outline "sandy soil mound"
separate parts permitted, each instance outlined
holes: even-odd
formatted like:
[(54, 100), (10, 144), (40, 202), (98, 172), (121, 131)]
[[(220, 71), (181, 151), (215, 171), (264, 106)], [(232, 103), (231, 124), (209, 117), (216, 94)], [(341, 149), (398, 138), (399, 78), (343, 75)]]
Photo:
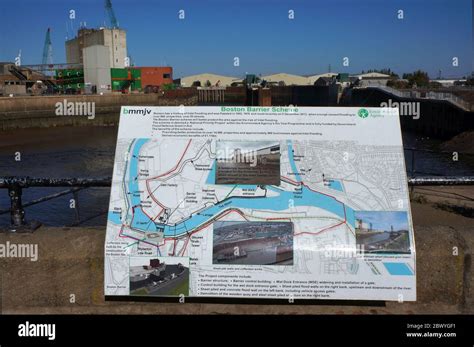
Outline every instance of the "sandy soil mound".
[(442, 150), (447, 151), (454, 151), (464, 153), (469, 153), (474, 154), (474, 131), (466, 131), (456, 136), (445, 142), (440, 146)]

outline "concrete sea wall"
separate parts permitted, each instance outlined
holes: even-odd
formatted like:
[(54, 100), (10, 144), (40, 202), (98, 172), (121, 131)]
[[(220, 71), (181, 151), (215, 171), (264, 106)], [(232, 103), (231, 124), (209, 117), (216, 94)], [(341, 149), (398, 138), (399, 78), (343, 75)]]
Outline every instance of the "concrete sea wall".
[[(0, 97), (0, 130), (5, 130), (19, 128), (28, 128), (73, 125), (108, 125), (117, 124), (119, 118), (120, 106), (125, 105), (164, 106), (197, 105), (197, 92), (193, 89), (189, 90), (175, 90), (167, 91), (163, 94), (118, 94), (96, 95), (66, 95), (44, 96), (4, 97)], [(95, 117), (90, 119), (85, 115), (67, 115), (59, 116), (55, 114), (57, 102), (64, 103), (64, 99), (68, 102), (80, 103), (85, 102), (94, 103), (95, 111)]]
[[(67, 313), (172, 314), (245, 313), (276, 314), (295, 313), (300, 314), (325, 313), (474, 313), (472, 293), (470, 291), (471, 275), (470, 271), (472, 240), (466, 239), (464, 232), (447, 227), (415, 227), (415, 234), (417, 250), (417, 302), (388, 302), (383, 306), (329, 305), (302, 305), (297, 303), (282, 305), (253, 305), (182, 303), (157, 303), (105, 301), (103, 288), (105, 228), (52, 228), (44, 227), (31, 234), (0, 234), (0, 242), (38, 244), (38, 260), (34, 263), (28, 259), (0, 258), (0, 269), (2, 308), (2, 313)], [(453, 247), (457, 248), (457, 253), (453, 255)]]

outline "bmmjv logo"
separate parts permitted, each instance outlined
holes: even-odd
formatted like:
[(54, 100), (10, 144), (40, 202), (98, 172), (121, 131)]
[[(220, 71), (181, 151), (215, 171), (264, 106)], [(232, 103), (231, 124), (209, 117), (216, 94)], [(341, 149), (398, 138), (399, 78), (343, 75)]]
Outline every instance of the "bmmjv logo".
[(369, 111), (367, 109), (363, 108), (360, 108), (358, 112), (358, 116), (362, 118), (367, 118), (369, 115)]
[(136, 114), (137, 115), (141, 115), (145, 116), (146, 115), (151, 114), (151, 110), (147, 108), (141, 109), (128, 109), (124, 108), (123, 110), (123, 114), (128, 114), (132, 115)]

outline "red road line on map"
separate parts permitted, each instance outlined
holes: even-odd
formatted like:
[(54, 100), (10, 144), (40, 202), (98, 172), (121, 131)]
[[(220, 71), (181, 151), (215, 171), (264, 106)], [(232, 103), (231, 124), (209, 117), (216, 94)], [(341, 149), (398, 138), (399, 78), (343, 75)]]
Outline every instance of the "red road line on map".
[(295, 181), (287, 177), (283, 176), (281, 176), (282, 179), (288, 181), (293, 184), (296, 185), (300, 185), (302, 182)]
[[(164, 238), (163, 244), (156, 244), (150, 243), (141, 239), (139, 239), (129, 235), (122, 235), (124, 226), (123, 224), (118, 236), (127, 237), (135, 240), (149, 244), (156, 247), (160, 247), (165, 245), (167, 240), (174, 240), (173, 255), (175, 254), (176, 250), (176, 246), (178, 238), (172, 237)], [(208, 221), (202, 225), (198, 228), (192, 231), (186, 239), (185, 244), (181, 253), (183, 255), (187, 247), (190, 237), (194, 234), (200, 231), (204, 228), (210, 225), (214, 221)], [(221, 215), (214, 220), (220, 219), (229, 214), (235, 212), (242, 216), (245, 220), (249, 220), (244, 216), (242, 212), (236, 209), (231, 209), (226, 211)], [(132, 207), (132, 213), (134, 208)], [(132, 219), (133, 222), (133, 216)]]
[(294, 236), (297, 236), (303, 234), (313, 235), (317, 235), (321, 233), (336, 227), (346, 223), (346, 221), (343, 221), (339, 223), (325, 228), (317, 232), (302, 232), (294, 234)]
[(153, 218), (145, 212), (142, 206), (140, 204), (140, 208), (145, 215), (151, 220), (153, 221)]
[(162, 174), (151, 178), (148, 178), (147, 181), (156, 179), (157, 178), (164, 176), (176, 170), (181, 162), (190, 145), (191, 141), (191, 139), (190, 139), (187, 144), (187, 145), (180, 158), (177, 164), (173, 168)]
[(163, 210), (165, 209), (165, 205), (164, 207), (160, 202), (156, 200), (150, 189), (150, 187), (147, 179), (146, 182), (145, 180), (147, 190), (149, 195), (155, 203), (159, 205), (162, 209)]
[(124, 236), (122, 235), (124, 227), (124, 226), (123, 223), (119, 232), (119, 237), (125, 238), (126, 237), (128, 236)]
[(155, 216), (156, 217), (152, 219), (153, 221), (153, 222), (161, 215), (164, 210), (163, 207), (162, 210)]
[(175, 237), (173, 246), (173, 250), (172, 254), (170, 254), (168, 255), (175, 256), (176, 246), (177, 240)]
[(149, 181), (167, 175), (172, 172), (176, 170), (179, 166), (182, 160), (190, 145), (191, 141), (191, 139), (190, 139), (187, 144), (177, 164), (173, 168), (162, 174), (151, 178), (146, 179), (145, 184), (146, 182), (146, 187), (149, 195), (155, 203), (159, 205), (162, 209), (159, 213), (155, 218), (149, 218), (154, 221), (164, 210), (165, 206), (163, 205), (156, 199), (151, 191), (149, 184)]
[[(316, 235), (325, 231), (329, 230), (342, 224), (346, 224), (347, 220), (346, 213), (345, 204), (333, 196), (319, 191), (317, 191), (311, 188), (303, 182), (298, 182), (284, 176), (281, 176), (282, 179), (291, 183), (298, 186), (305, 186), (310, 190), (314, 192), (322, 194), (329, 197), (342, 204), (344, 213), (344, 218), (345, 220), (335, 225), (326, 228), (319, 231), (315, 233), (307, 232), (301, 232), (294, 235), (295, 236), (303, 234), (307, 234)], [(157, 203), (162, 209), (155, 218), (151, 218), (142, 208), (142, 211), (153, 221), (164, 211), (165, 207), (157, 200), (155, 198), (150, 189), (148, 182), (157, 178), (162, 177), (176, 170), (181, 162), (191, 143), (191, 139), (190, 139), (179, 160), (175, 167), (160, 175), (150, 178), (146, 180), (146, 185), (149, 195), (155, 203)], [(186, 240), (185, 244), (181, 253), (183, 256), (187, 246), (190, 238), (193, 234), (198, 232), (209, 225), (213, 221), (210, 221), (205, 223), (200, 227), (190, 233)], [(230, 209), (223, 214), (214, 220), (220, 219), (232, 212), (236, 212), (240, 215), (246, 220), (248, 220), (241, 211), (234, 209)], [(176, 248), (177, 238), (173, 238), (174, 242), (173, 254), (175, 254)], [(272, 220), (285, 219), (292, 220), (289, 218), (269, 218), (265, 220)], [(167, 243), (165, 242), (171, 238), (165, 238), (163, 245)], [(128, 237), (135, 239), (135, 238), (125, 235)], [(153, 245), (158, 247), (161, 245)], [(133, 213), (133, 207), (132, 210)], [(132, 219), (133, 222), (133, 216)]]
[(317, 235), (325, 231), (329, 230), (338, 226), (342, 224), (346, 224), (347, 227), (347, 220), (346, 207), (344, 203), (340, 201), (335, 197), (330, 195), (313, 189), (303, 182), (297, 182), (287, 177), (283, 176), (280, 177), (285, 181), (288, 181), (296, 185), (298, 185), (303, 186), (316, 193), (322, 194), (333, 199), (342, 205), (344, 214), (344, 221), (341, 222), (337, 224), (330, 226), (319, 231), (314, 233), (312, 232), (302, 232), (294, 234), (294, 236), (297, 236), (302, 234)]

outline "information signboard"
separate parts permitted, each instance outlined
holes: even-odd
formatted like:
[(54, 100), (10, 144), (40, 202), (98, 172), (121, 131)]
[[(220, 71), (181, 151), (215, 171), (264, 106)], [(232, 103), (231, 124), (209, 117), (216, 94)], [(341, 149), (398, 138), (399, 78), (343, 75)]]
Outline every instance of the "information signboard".
[(238, 298), (380, 300), (411, 301), (416, 299), (416, 272), (414, 239), (398, 110), (393, 108), (237, 107), (130, 107), (121, 110), (105, 246), (105, 295), (119, 296)]

